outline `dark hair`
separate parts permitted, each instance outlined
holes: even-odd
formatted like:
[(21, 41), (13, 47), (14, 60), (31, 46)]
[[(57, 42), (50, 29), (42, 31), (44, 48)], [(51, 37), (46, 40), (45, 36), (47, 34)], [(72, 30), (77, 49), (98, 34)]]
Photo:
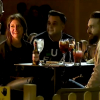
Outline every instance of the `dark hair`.
[(31, 6), (29, 10), (30, 11), (34, 10), (34, 9), (38, 11), (39, 11), (39, 7), (35, 5), (33, 6)]
[(26, 11), (27, 7), (26, 3), (22, 2), (21, 2), (17, 4), (17, 11), (20, 13), (22, 13)]
[(90, 18), (100, 18), (100, 11), (95, 11), (91, 13)]
[(66, 20), (66, 16), (62, 13), (58, 11), (52, 10), (50, 10), (48, 14), (48, 18), (50, 16), (59, 16), (62, 22), (65, 24), (67, 19)]
[(33, 18), (33, 10), (35, 10), (39, 12), (39, 7), (35, 5), (33, 6), (31, 6), (28, 13), (28, 16)]
[(23, 36), (27, 36), (27, 25), (25, 20), (23, 16), (22, 18), (22, 15), (18, 13), (15, 14), (11, 15), (10, 15), (7, 20), (7, 25), (6, 34), (8, 41), (12, 42), (10, 41), (12, 41), (12, 37), (10, 31), (10, 23), (13, 22), (11, 21), (15, 19), (19, 21), (23, 28)]
[(39, 7), (40, 13), (45, 14), (47, 14), (48, 16), (48, 12), (53, 9), (49, 6), (51, 5), (45, 4), (43, 5), (42, 5)]

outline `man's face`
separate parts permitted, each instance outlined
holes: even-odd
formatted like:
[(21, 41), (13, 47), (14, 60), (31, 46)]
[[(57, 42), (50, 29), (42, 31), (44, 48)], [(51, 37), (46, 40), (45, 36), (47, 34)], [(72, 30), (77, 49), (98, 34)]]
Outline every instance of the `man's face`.
[(88, 27), (87, 32), (89, 36), (89, 44), (92, 44), (97, 43), (100, 37), (100, 19), (96, 18), (90, 18), (88, 22)]
[(59, 16), (49, 16), (48, 19), (47, 26), (47, 30), (49, 35), (61, 34), (62, 30), (64, 29), (64, 25)]

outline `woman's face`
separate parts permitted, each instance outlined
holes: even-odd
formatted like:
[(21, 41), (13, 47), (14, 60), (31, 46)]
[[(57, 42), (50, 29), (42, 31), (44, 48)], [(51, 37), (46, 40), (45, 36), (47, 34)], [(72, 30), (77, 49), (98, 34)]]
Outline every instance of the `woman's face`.
[(22, 38), (24, 33), (23, 32), (23, 28), (19, 21), (15, 19), (11, 21), (10, 26), (10, 32), (13, 39), (21, 39)]

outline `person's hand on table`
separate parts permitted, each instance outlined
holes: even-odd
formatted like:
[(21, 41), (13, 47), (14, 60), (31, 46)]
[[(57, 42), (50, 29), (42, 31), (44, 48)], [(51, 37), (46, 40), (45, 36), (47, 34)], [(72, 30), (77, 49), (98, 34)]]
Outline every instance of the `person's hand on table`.
[(86, 62), (89, 64), (94, 64), (94, 59), (93, 58), (89, 60)]

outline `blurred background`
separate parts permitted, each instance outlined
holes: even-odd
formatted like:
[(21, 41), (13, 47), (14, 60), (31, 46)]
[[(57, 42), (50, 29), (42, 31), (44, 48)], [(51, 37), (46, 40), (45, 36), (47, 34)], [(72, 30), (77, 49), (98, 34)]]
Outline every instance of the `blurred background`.
[[(76, 41), (83, 40), (83, 39), (88, 40), (88, 35), (86, 31), (87, 31), (87, 25), (89, 17), (92, 12), (96, 10), (100, 10), (100, 0), (2, 0), (3, 2), (4, 7), (4, 11), (5, 11), (3, 16), (2, 21), (4, 24), (5, 25), (7, 17), (11, 14), (16, 13), (18, 12), (18, 8), (17, 10), (18, 5), (20, 2), (24, 2), (26, 5), (25, 12), (23, 16), (25, 16), (29, 23), (28, 17), (29, 19), (30, 17), (28, 16), (27, 18), (26, 15), (29, 14), (29, 11), (32, 6), (38, 6), (42, 11), (42, 15), (44, 13), (46, 9), (44, 9), (40, 8), (43, 5), (49, 5), (50, 8), (55, 10), (63, 12), (66, 16), (67, 17), (67, 21), (66, 26), (64, 32), (73, 36), (74, 38), (75, 36)], [(37, 22), (37, 27), (40, 23), (40, 27), (42, 22), (38, 20), (39, 21), (35, 22), (33, 20), (33, 24), (34, 30)], [(21, 5), (21, 8), (23, 11), (25, 6), (22, 7)], [(42, 28), (40, 32), (45, 30), (45, 27), (44, 29)], [(31, 25), (32, 27), (32, 22)]]

